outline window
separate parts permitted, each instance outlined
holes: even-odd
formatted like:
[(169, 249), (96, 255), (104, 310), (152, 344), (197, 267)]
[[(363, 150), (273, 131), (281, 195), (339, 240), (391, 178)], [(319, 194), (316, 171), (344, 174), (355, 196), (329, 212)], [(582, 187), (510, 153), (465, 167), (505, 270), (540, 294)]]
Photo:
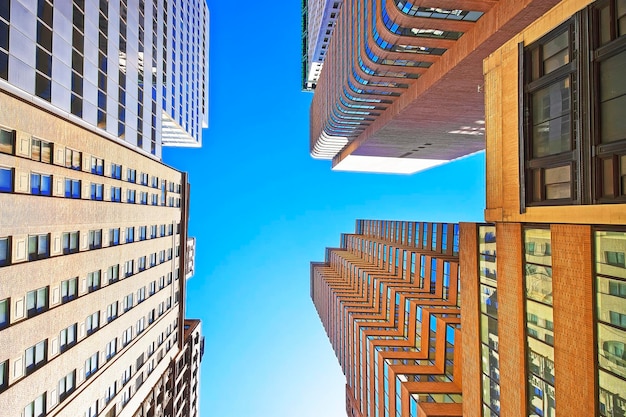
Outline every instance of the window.
[(117, 179), (121, 179), (122, 166), (114, 163), (112, 163), (111, 166), (111, 178)]
[(109, 245), (111, 246), (115, 246), (120, 244), (120, 228), (112, 228), (111, 230), (110, 228), (109, 239)]
[(96, 352), (85, 361), (85, 377), (86, 379), (93, 375), (98, 369), (98, 353)]
[(136, 334), (138, 335), (145, 330), (145, 317), (143, 317), (139, 319), (136, 324)]
[(136, 191), (131, 189), (128, 189), (127, 192), (127, 203), (135, 203), (136, 193)]
[(141, 185), (148, 185), (148, 177), (149, 177), (147, 173), (141, 173), (140, 176), (140, 181)]
[(125, 262), (125, 277), (128, 277), (134, 274), (134, 260), (130, 260)]
[(48, 163), (52, 162), (53, 147), (51, 143), (37, 139), (33, 138), (31, 141), (31, 159), (37, 161)]
[(157, 237), (157, 225), (152, 225), (150, 231), (150, 238), (153, 239)]
[(143, 226), (139, 227), (139, 240), (142, 241), (147, 239), (147, 226)]
[(146, 192), (140, 192), (140, 204), (145, 205), (147, 205), (148, 201), (148, 193)]
[[(109, 403), (114, 398), (117, 393), (117, 381), (115, 381), (106, 389), (104, 398), (105, 402), (105, 405)], [(115, 412), (115, 409), (113, 409), (113, 412)]]
[(161, 250), (159, 253), (159, 263), (161, 263), (165, 262), (165, 252), (166, 254), (165, 250)]
[(102, 247), (102, 229), (97, 229), (99, 230), (90, 230), (89, 232), (88, 239), (89, 249), (98, 249)]
[(10, 168), (0, 167), (0, 192), (13, 192), (13, 170)]
[(0, 238), (0, 267), (12, 264), (11, 263), (11, 240), (8, 236), (4, 238)]
[(152, 176), (152, 185), (150, 185), (154, 188), (158, 188), (159, 182), (158, 177), (154, 176)]
[(45, 392), (39, 396), (32, 402), (27, 405), (24, 410), (24, 417), (41, 417), (46, 415), (46, 394)]
[(97, 417), (98, 415), (98, 400), (96, 400), (86, 411), (84, 415), (84, 417)]
[(125, 312), (129, 310), (133, 307), (133, 293), (129, 293), (124, 299), (123, 302), (123, 307)]
[(0, 153), (13, 154), (14, 152), (14, 145), (15, 131), (9, 130), (0, 127)]
[(26, 302), (27, 316), (32, 317), (41, 313), (48, 309), (48, 287), (43, 287), (29, 292), (28, 291), (26, 298)]
[(81, 198), (81, 181), (73, 179), (67, 178), (65, 180), (65, 197), (68, 198), (78, 199)]
[(107, 321), (110, 322), (117, 318), (118, 314), (118, 301), (115, 301), (107, 306)]
[(166, 226), (167, 225), (163, 224), (161, 225), (160, 226), (160, 237), (164, 237), (166, 234)]
[(137, 182), (136, 181), (136, 170), (128, 168), (127, 171), (127, 181), (133, 183)]
[(104, 185), (102, 184), (95, 183), (91, 183), (91, 194), (90, 196), (91, 200), (103, 201), (103, 189)]
[(137, 292), (137, 302), (140, 303), (144, 301), (146, 297), (146, 290), (145, 286), (143, 287), (141, 287)]
[(59, 341), (61, 353), (65, 351), (71, 347), (76, 344), (77, 338), (77, 324), (75, 323), (60, 331)]
[(111, 201), (114, 202), (121, 202), (121, 187), (117, 187), (113, 186), (111, 188)]
[(625, 257), (625, 253), (621, 252), (605, 251), (604, 254), (605, 254), (606, 262), (609, 265), (615, 266), (623, 268), (626, 268)]
[(73, 278), (61, 282), (61, 297), (62, 303), (69, 302), (77, 297), (77, 290), (78, 278)]
[(94, 271), (87, 274), (87, 286), (88, 292), (92, 292), (97, 290), (100, 288), (101, 284), (101, 270), (96, 270), (98, 271)]
[(158, 205), (158, 194), (151, 194), (151, 205), (156, 206)]
[(31, 194), (36, 195), (41, 195), (50, 196), (52, 189), (52, 179), (50, 175), (47, 175), (35, 173), (31, 173)]
[(134, 227), (127, 227), (126, 230), (126, 243), (130, 243), (134, 242)]
[(29, 236), (28, 240), (29, 246), (29, 261), (41, 259), (49, 257), (49, 234), (42, 234), (40, 235), (33, 235)]
[(26, 375), (30, 374), (40, 367), (46, 363), (47, 359), (47, 339), (40, 342), (35, 345), (28, 348), (25, 352), (25, 357)]
[(148, 317), (148, 323), (149, 325), (153, 323), (155, 319), (155, 309), (153, 309), (149, 312)]
[[(626, 62), (626, 42), (622, 2), (613, 0), (597, 1), (524, 50), (524, 113), (522, 158), (525, 189), (525, 205), (590, 204), (626, 202), (626, 121), (618, 115), (626, 103), (626, 88), (620, 74)], [(577, 31), (588, 26), (591, 33), (587, 36), (580, 36)], [(589, 111), (580, 111), (578, 103), (589, 103)]]
[(75, 389), (75, 381), (76, 381), (75, 377), (76, 371), (74, 370), (59, 380), (59, 402), (61, 402), (67, 398)]
[(94, 157), (92, 155), (91, 160), (91, 173), (99, 175), (104, 175), (103, 166), (104, 168), (104, 160), (100, 158)]
[(108, 280), (109, 284), (116, 283), (119, 279), (119, 264), (117, 264), (109, 267), (107, 272), (108, 274)]
[(7, 360), (3, 362), (0, 362), (0, 392), (4, 391), (8, 386), (8, 369), (9, 367), (8, 360)]
[(146, 256), (143, 256), (138, 259), (138, 270), (141, 271), (145, 270), (146, 268)]
[[(124, 347), (129, 344), (132, 340), (132, 326), (131, 326), (124, 331), (122, 335), (122, 347)], [(122, 383), (125, 384), (125, 382)]]
[(8, 299), (0, 300), (0, 329), (4, 328), (8, 326), (10, 322), (10, 299), (6, 298)]
[(75, 253), (79, 251), (79, 231), (73, 232), (67, 232), (62, 234), (63, 246), (63, 254)]
[(81, 170), (82, 153), (78, 151), (66, 148), (65, 153), (65, 166), (72, 169), (77, 170)]
[(150, 253), (149, 266), (152, 267), (156, 266), (157, 253), (153, 253), (151, 255)]
[(90, 335), (99, 329), (100, 324), (99, 317), (100, 316), (100, 312), (99, 311), (87, 316), (86, 321), (86, 327), (87, 335)]

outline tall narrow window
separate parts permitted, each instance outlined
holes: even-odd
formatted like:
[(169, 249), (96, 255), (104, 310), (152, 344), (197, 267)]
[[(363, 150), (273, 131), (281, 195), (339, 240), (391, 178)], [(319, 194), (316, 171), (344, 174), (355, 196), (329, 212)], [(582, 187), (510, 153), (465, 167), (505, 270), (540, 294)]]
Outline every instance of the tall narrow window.
[(626, 252), (626, 233), (622, 231), (596, 231), (595, 236), (596, 307), (597, 327), (598, 399), (600, 416), (607, 417), (626, 415), (626, 267), (620, 260)]
[(528, 366), (527, 373), (528, 387), (527, 400), (529, 416), (541, 415), (546, 416), (555, 416), (555, 391), (553, 311), (552, 304), (552, 282), (551, 235), (549, 229), (526, 229), (524, 234), (525, 264), (526, 314), (527, 349), (527, 360)]
[(570, 204), (578, 199), (573, 179), (578, 173), (577, 158), (574, 151), (576, 147), (573, 121), (577, 115), (575, 107), (572, 103), (572, 97), (576, 92), (576, 63), (574, 59), (572, 39), (574, 30), (573, 22), (569, 21), (528, 48), (525, 53), (526, 62), (525, 75), (527, 81), (525, 85), (526, 115), (525, 170), (528, 204), (540, 204), (546, 202), (550, 204), (566, 203)]

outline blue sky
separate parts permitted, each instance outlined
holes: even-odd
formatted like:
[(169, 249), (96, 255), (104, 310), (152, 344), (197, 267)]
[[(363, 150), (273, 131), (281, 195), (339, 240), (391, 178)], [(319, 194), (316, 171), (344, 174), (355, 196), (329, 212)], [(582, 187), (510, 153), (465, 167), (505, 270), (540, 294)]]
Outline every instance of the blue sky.
[(411, 176), (332, 172), (329, 161), (313, 160), (308, 153), (309, 111), (312, 94), (301, 92), (301, 40), (300, 2), (260, 1), (242, 9), (236, 3), (214, 0), (208, 2), (211, 13), (210, 36), (210, 128), (204, 131), (203, 149), (164, 149), (164, 162), (190, 174), (191, 192), (190, 235), (197, 237), (196, 274), (188, 283), (187, 316), (202, 319), (206, 345), (201, 372), (201, 417), (345, 417), (345, 380), (309, 295), (309, 262), (323, 260), (325, 247), (338, 245), (341, 232), (353, 232), (356, 218), (434, 221), (482, 221), (485, 197), (483, 153)]

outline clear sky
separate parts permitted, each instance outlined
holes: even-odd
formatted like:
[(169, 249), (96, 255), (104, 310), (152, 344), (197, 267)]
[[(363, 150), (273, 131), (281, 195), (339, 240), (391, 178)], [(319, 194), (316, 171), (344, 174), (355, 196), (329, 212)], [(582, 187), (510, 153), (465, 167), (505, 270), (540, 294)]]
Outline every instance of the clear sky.
[(257, 1), (246, 5), (220, 0), (210, 0), (210, 127), (204, 133), (202, 149), (164, 149), (164, 162), (190, 174), (191, 192), (190, 235), (197, 237), (196, 274), (188, 283), (187, 316), (201, 319), (205, 338), (205, 353), (201, 367), (201, 417), (345, 417), (345, 380), (309, 295), (309, 262), (323, 260), (325, 248), (337, 246), (341, 232), (354, 232), (355, 218), (428, 221), (482, 221), (485, 197), (483, 153), (411, 176), (332, 172), (330, 162), (311, 159), (308, 152), (309, 110), (312, 94), (301, 92), (301, 1)]

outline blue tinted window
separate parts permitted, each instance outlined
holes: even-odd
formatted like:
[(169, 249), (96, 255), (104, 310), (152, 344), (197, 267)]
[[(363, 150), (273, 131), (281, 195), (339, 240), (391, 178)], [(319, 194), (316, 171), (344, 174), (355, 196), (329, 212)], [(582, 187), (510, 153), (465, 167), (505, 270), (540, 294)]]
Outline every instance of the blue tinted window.
[(12, 170), (8, 168), (0, 168), (0, 192), (11, 192), (12, 190)]

